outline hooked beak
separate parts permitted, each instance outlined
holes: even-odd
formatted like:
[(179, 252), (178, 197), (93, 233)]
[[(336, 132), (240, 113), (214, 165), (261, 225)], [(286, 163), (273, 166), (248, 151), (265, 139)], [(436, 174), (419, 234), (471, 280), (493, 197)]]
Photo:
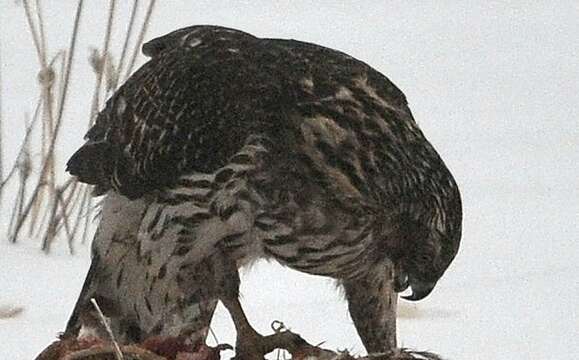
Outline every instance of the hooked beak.
[(398, 293), (402, 292), (408, 288), (410, 284), (409, 281), (408, 277), (405, 273), (401, 272), (395, 276), (394, 281), (394, 291)]
[(406, 296), (402, 296), (403, 299), (411, 301), (416, 301), (420, 300), (424, 298), (430, 294), (434, 288), (437, 282), (428, 282), (414, 281), (410, 281), (410, 286), (413, 294)]

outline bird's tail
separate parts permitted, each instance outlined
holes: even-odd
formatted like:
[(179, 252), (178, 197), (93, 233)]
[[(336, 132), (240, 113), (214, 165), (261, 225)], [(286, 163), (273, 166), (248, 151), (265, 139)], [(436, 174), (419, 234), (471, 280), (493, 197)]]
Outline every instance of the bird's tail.
[(94, 283), (97, 272), (98, 255), (95, 255), (92, 260), (91, 265), (81, 291), (71, 315), (67, 323), (65, 330), (61, 336), (63, 338), (73, 338), (78, 337), (82, 324), (81, 318), (83, 313), (90, 310), (90, 303), (91, 293), (94, 292)]

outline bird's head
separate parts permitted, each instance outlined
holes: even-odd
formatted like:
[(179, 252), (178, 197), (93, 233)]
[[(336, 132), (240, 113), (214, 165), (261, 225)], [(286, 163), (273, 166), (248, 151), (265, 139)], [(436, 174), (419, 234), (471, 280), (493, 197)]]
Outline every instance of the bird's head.
[(400, 226), (402, 243), (402, 249), (396, 263), (395, 290), (400, 292), (410, 288), (412, 292), (409, 296), (402, 296), (405, 300), (416, 301), (421, 300), (430, 294), (457, 254), (461, 237), (462, 210), (458, 190), (452, 196), (443, 199), (439, 198), (427, 205), (422, 207), (421, 215), (402, 221)]
[(421, 300), (430, 294), (448, 266), (451, 260), (441, 254), (441, 247), (439, 241), (429, 241), (416, 248), (415, 253), (404, 258), (401, 263), (403, 281), (401, 285), (397, 284), (397, 290), (402, 291), (411, 288), (411, 294), (406, 296), (401, 297), (407, 300), (414, 301)]

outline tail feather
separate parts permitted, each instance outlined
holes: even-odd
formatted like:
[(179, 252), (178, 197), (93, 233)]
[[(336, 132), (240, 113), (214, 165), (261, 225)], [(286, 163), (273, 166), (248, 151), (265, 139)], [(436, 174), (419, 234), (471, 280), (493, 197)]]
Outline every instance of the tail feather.
[(72, 313), (68, 321), (64, 332), (62, 336), (64, 338), (72, 337), (74, 338), (78, 336), (82, 325), (81, 317), (83, 312), (90, 308), (90, 301), (91, 295), (94, 291), (94, 283), (98, 265), (99, 262), (98, 255), (94, 254), (88, 273), (79, 296)]
[(112, 150), (110, 144), (103, 142), (88, 142), (73, 154), (67, 163), (67, 171), (72, 175), (76, 176), (81, 182), (93, 185), (104, 186), (109, 183), (110, 166), (112, 161)]

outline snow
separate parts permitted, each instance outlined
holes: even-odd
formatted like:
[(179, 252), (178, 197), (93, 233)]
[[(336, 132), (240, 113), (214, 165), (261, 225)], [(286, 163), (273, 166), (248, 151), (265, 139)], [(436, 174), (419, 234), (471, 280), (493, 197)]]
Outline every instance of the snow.
[[(188, 25), (210, 23), (238, 28), (260, 36), (295, 38), (340, 49), (374, 66), (393, 80), (406, 94), (416, 118), (461, 185), (465, 213), (463, 241), (459, 255), (432, 295), (417, 304), (403, 304), (399, 328), (399, 343), (404, 346), (436, 352), (449, 359), (575, 358), (579, 352), (579, 264), (579, 169), (579, 41), (579, 8), (574, 1), (505, 3), (476, 1), (452, 2), (318, 2), (314, 8), (306, 1), (263, 2), (231, 1), (159, 1), (148, 38)], [(12, 246), (2, 239), (0, 246), (0, 305), (22, 305), (25, 311), (13, 319), (0, 319), (0, 359), (31, 359), (61, 331), (74, 304), (89, 265), (87, 246), (77, 245), (77, 255), (69, 256), (63, 245), (47, 257), (39, 251), (36, 238)], [(364, 352), (339, 293), (328, 279), (300, 274), (273, 264), (260, 263), (242, 276), (243, 304), (257, 329), (268, 334), (272, 320), (280, 320), (312, 343), (326, 341), (327, 348), (348, 348), (354, 352)], [(22, 8), (5, 1), (0, 11), (5, 130), (9, 126), (7, 157), (13, 156), (22, 134), (22, 114), (34, 111), (37, 63), (25, 25)], [(83, 87), (94, 78), (85, 68), (88, 48), (102, 43), (99, 30), (106, 19), (104, 2), (87, 2), (83, 22), (79, 60), (74, 68), (71, 103), (66, 112), (65, 136), (60, 145), (60, 161), (67, 158), (82, 141), (90, 97)], [(74, 2), (45, 2), (50, 44), (65, 45), (69, 38)], [(212, 325), (220, 341), (233, 343), (235, 336), (229, 316), (220, 308)], [(124, 17), (130, 2), (118, 2)], [(5, 229), (5, 210), (0, 217)]]

